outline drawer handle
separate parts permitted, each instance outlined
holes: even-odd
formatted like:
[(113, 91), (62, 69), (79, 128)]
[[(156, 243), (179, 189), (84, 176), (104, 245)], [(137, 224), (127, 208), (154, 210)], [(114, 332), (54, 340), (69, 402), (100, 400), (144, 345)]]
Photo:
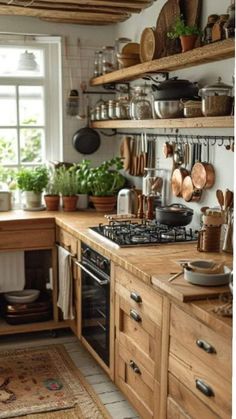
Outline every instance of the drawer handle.
[(204, 340), (200, 339), (199, 338), (196, 342), (197, 346), (205, 351), (205, 352), (210, 353), (216, 353), (216, 351), (214, 347), (210, 344)]
[(140, 295), (134, 291), (132, 293), (131, 291), (130, 298), (132, 299), (137, 303), (142, 303), (142, 299)]
[(132, 308), (130, 311), (130, 317), (136, 321), (137, 322), (141, 322), (142, 320), (141, 316), (134, 310)]
[(133, 360), (130, 360), (130, 364), (129, 364), (130, 366), (136, 374), (140, 374), (141, 376), (141, 371), (137, 365)]
[(201, 380), (200, 379), (196, 379), (196, 388), (200, 391), (205, 395), (208, 397), (210, 397), (214, 396), (214, 393), (211, 387), (210, 387)]

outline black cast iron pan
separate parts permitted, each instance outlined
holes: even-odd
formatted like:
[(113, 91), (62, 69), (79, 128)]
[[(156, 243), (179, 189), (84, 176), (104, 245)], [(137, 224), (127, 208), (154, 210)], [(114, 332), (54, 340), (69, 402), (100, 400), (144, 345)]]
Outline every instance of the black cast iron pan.
[(73, 145), (74, 147), (79, 153), (84, 154), (91, 154), (95, 152), (99, 148), (100, 144), (100, 136), (98, 132), (91, 128), (87, 126), (75, 132), (72, 139)]

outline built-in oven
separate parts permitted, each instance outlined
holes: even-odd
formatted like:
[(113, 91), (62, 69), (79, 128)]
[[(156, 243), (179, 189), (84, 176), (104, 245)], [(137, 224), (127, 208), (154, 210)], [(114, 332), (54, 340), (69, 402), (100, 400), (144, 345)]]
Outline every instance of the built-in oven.
[(82, 340), (87, 342), (87, 343), (96, 353), (109, 368), (110, 363), (109, 359), (110, 355), (110, 260), (100, 254), (84, 243), (81, 243), (81, 258), (80, 262), (77, 262), (81, 270), (81, 320)]

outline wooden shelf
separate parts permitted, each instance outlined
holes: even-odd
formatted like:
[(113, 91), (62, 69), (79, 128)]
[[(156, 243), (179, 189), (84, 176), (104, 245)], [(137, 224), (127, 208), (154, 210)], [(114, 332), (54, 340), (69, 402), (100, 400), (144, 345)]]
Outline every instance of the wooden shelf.
[(129, 129), (136, 128), (134, 129), (148, 128), (152, 129), (157, 128), (234, 128), (234, 116), (221, 116), (219, 117), (207, 117), (193, 118), (171, 119), (162, 119), (140, 120), (118, 120), (98, 121), (94, 121), (91, 125), (92, 128), (99, 129), (123, 129), (121, 128)]
[(158, 59), (115, 71), (90, 80), (90, 85), (93, 86), (137, 78), (147, 73), (162, 72), (166, 72), (183, 69), (184, 68), (222, 60), (234, 57), (235, 53), (235, 39), (228, 39), (214, 43), (193, 49), (193, 50)]
[(20, 333), (24, 333), (31, 332), (48, 330), (59, 329), (69, 327), (67, 323), (68, 322), (62, 321), (57, 322), (52, 320), (41, 322), (35, 322), (27, 324), (15, 325), (11, 325), (6, 322), (2, 317), (0, 320), (0, 336), (3, 335)]

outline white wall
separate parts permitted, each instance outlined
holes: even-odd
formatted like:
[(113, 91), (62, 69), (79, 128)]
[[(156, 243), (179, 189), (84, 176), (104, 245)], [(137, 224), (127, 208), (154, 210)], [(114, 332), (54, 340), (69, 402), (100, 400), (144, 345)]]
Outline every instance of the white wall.
[[(234, 177), (233, 173), (234, 165), (234, 153), (225, 149), (225, 147), (214, 146), (210, 148), (210, 162), (214, 165), (216, 172), (216, 180), (213, 188), (204, 191), (200, 202), (196, 203), (186, 203), (181, 199), (170, 196), (170, 202), (177, 202), (184, 203), (194, 209), (195, 215), (193, 224), (197, 226), (199, 222), (200, 210), (201, 206), (215, 206), (217, 203), (215, 195), (216, 189), (220, 188), (224, 190), (228, 188), (232, 190), (234, 187)], [(225, 83), (232, 84), (232, 76), (234, 72), (234, 59), (228, 59), (223, 61), (210, 64), (206, 64), (176, 72), (170, 73), (170, 77), (177, 75), (180, 78), (188, 79), (191, 81), (198, 81), (200, 87), (210, 83), (214, 83), (220, 75)], [(123, 36), (127, 36), (136, 42), (140, 41), (142, 31), (146, 27), (156, 26), (156, 22), (161, 9), (167, 0), (158, 0), (153, 6), (145, 10), (140, 15), (135, 15), (127, 21), (120, 24), (117, 28), (116, 37)], [(202, 29), (205, 26), (208, 15), (214, 13), (221, 14), (226, 13), (230, 0), (203, 0), (202, 23)], [(233, 135), (234, 131), (231, 129), (186, 129), (178, 131), (182, 134), (203, 135)], [(168, 169), (170, 174), (172, 166), (172, 159), (165, 159), (162, 153), (163, 139), (159, 138), (157, 141), (157, 157), (159, 159), (159, 167)], [(157, 134), (165, 132), (170, 133), (170, 130), (160, 130), (153, 131)]]

